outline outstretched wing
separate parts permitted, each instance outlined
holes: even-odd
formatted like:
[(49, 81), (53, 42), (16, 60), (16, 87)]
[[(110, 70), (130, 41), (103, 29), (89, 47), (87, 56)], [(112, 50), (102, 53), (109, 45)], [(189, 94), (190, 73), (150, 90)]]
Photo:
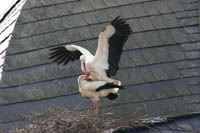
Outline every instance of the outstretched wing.
[(99, 36), (98, 45), (97, 49), (93, 63), (96, 64), (104, 64), (102, 65), (101, 65), (101, 69), (107, 70), (107, 74), (110, 76), (114, 76), (116, 74), (119, 67), (119, 63), (123, 48), (124, 45), (128, 38), (132, 32), (130, 25), (126, 23), (124, 19), (120, 19), (119, 15), (118, 17), (113, 20), (106, 28), (105, 31), (101, 32)]
[(62, 63), (64, 64), (62, 65), (66, 65), (69, 61), (72, 61), (80, 59), (80, 56), (83, 55), (84, 55), (86, 60), (91, 60), (93, 57), (93, 55), (86, 49), (76, 45), (64, 45), (66, 46), (62, 46), (50, 49), (49, 51), (50, 51), (49, 55), (49, 59), (53, 59), (58, 65)]
[(110, 75), (114, 76), (119, 68), (119, 63), (123, 48), (124, 45), (128, 38), (132, 32), (130, 25), (125, 22), (125, 20), (121, 19), (118, 17), (110, 23), (112, 24), (110, 25), (114, 26), (115, 29), (115, 33), (110, 37), (108, 43), (109, 41), (109, 54), (108, 58), (109, 68), (107, 72)]

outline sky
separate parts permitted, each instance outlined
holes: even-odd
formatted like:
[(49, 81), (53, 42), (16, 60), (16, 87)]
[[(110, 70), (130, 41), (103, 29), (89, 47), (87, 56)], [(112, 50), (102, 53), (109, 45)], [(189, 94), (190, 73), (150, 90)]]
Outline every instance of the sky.
[(16, 0), (0, 0), (0, 4), (1, 2), (0, 7), (0, 20), (3, 16), (3, 14), (5, 14), (8, 9), (14, 4)]

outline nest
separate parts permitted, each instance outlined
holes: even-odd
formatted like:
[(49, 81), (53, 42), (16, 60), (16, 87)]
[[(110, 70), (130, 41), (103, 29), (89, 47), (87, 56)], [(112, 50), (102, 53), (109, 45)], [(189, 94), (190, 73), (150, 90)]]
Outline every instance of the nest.
[[(126, 118), (115, 115), (111, 113), (103, 113), (97, 116), (96, 116), (89, 110), (82, 111), (78, 110), (72, 110), (65, 108), (61, 110), (48, 111), (37, 114), (32, 114), (28, 116), (24, 117), (23, 123), (18, 123), (14, 130), (11, 132), (18, 133), (109, 133), (113, 132), (114, 133), (124, 129), (135, 129), (135, 128), (147, 126), (141, 119), (137, 119), (133, 117), (130, 117)], [(24, 120), (25, 122), (27, 124), (24, 124)]]

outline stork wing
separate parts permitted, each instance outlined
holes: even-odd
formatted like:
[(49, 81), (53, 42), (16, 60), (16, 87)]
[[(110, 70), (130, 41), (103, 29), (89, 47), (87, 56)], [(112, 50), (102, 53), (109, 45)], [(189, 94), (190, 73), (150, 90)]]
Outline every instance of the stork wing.
[[(92, 90), (99, 91), (107, 89), (115, 88), (124, 89), (124, 87), (122, 86), (116, 85), (112, 83), (108, 83), (104, 81), (91, 81), (93, 82), (89, 81), (85, 83), (83, 88), (82, 89)], [(88, 79), (83, 79), (86, 80)]]
[(124, 87), (122, 86), (116, 85), (112, 83), (106, 83), (105, 85), (101, 86), (100, 86), (95, 90), (98, 91), (99, 91), (107, 89), (115, 88), (124, 89)]
[(64, 64), (62, 65), (66, 65), (69, 61), (72, 61), (80, 59), (80, 56), (83, 55), (85, 56), (85, 60), (91, 60), (93, 57), (93, 55), (86, 49), (82, 47), (75, 45), (64, 45), (66, 46), (62, 46), (50, 49), (49, 59), (53, 59), (58, 65), (62, 63)]
[[(119, 67), (119, 63), (123, 48), (124, 45), (130, 35), (132, 31), (130, 26), (126, 23), (124, 19), (120, 19), (119, 15), (118, 17), (113, 20), (106, 28), (104, 32), (100, 33), (99, 37), (98, 46), (95, 56), (95, 58), (94, 58), (98, 64), (105, 64), (103, 69), (107, 70), (107, 72), (108, 76), (112, 75), (113, 76), (116, 74)], [(107, 67), (106, 65), (107, 63)]]

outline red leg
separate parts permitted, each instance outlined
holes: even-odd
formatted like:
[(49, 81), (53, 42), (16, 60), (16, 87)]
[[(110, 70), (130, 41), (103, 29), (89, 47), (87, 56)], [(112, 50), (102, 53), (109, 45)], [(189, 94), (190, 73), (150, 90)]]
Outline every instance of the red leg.
[(94, 113), (96, 115), (98, 115), (98, 103), (96, 102), (94, 102), (94, 108), (95, 106)]

